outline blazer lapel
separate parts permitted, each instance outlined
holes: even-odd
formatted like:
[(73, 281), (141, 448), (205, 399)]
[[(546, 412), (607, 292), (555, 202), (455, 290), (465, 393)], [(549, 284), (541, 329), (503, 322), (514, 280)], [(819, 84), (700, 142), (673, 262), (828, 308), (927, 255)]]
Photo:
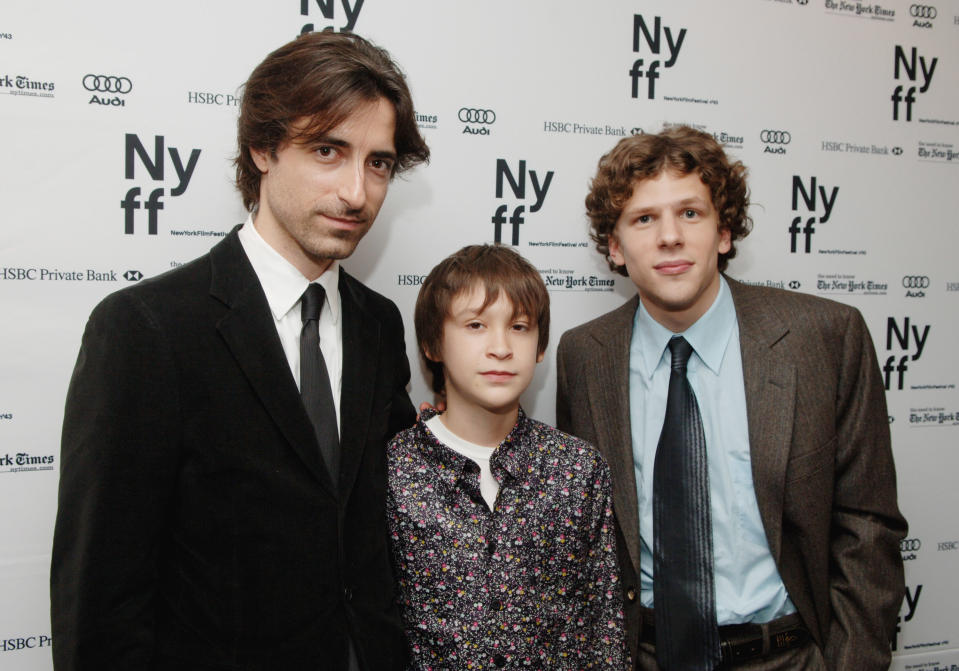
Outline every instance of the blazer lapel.
[(380, 324), (378, 319), (366, 310), (362, 295), (354, 286), (355, 280), (345, 272), (341, 270), (339, 287), (342, 304), (343, 372), (340, 411), (341, 423), (341, 464), (340, 485), (344, 494), (351, 491), (359, 469), (367, 443), (373, 409), (374, 387), (380, 348)]
[(749, 287), (727, 278), (733, 297), (740, 329), (740, 338), (749, 431), (750, 451), (755, 493), (772, 555), (778, 564), (781, 554), (783, 499), (785, 490), (785, 475), (791, 444), (796, 397), (797, 374), (794, 365), (782, 356), (777, 348), (785, 346), (781, 341), (788, 333), (788, 329), (769, 307), (767, 303)]
[(321, 460), (312, 424), (303, 406), (275, 327), (270, 316), (270, 309), (258, 279), (244, 252), (235, 230), (211, 250), (210, 258), (212, 266), (211, 295), (225, 304), (228, 310), (217, 324), (217, 328), (257, 396), (293, 449), (312, 473), (332, 495), (335, 491), (326, 469)]
[(590, 407), (591, 420), (596, 432), (597, 440), (613, 472), (613, 504), (632, 561), (638, 576), (640, 563), (640, 544), (638, 520), (638, 504), (632, 446), (629, 401), (629, 355), (633, 322), (639, 299), (638, 295), (610, 314), (603, 324), (591, 334), (598, 344), (594, 360), (595, 374), (585, 379)]

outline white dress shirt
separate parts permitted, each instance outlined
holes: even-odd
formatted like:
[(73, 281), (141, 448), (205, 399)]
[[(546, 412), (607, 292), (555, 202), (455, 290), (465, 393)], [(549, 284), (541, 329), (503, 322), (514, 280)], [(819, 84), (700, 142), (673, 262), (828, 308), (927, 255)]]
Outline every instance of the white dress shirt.
[[(300, 384), (300, 335), (302, 330), (301, 297), (310, 283), (291, 263), (284, 258), (264, 240), (254, 226), (251, 214), (237, 235), (264, 290), (285, 355), (298, 388)], [(326, 295), (318, 324), (319, 328), (320, 348), (324, 358), (330, 379), (338, 427), (340, 423), (340, 402), (342, 378), (342, 338), (341, 303), (338, 289), (340, 264), (335, 259), (323, 274), (314, 281), (324, 287)]]

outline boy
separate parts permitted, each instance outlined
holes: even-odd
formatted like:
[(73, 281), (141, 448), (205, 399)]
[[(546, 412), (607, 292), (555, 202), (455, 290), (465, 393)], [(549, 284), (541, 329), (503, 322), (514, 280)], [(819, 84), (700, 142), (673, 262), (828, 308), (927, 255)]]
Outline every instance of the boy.
[(446, 409), (442, 416), (428, 410), (414, 427), (397, 435), (388, 449), (388, 513), (401, 607), (415, 669), (539, 668), (544, 669), (624, 669), (628, 667), (611, 508), (610, 477), (606, 464), (590, 445), (527, 417), (518, 404), (547, 348), (549, 319), (549, 298), (539, 273), (511, 248), (501, 246), (467, 246), (437, 265), (423, 283), (414, 312), (418, 345), (433, 376), (434, 390), (445, 393)]

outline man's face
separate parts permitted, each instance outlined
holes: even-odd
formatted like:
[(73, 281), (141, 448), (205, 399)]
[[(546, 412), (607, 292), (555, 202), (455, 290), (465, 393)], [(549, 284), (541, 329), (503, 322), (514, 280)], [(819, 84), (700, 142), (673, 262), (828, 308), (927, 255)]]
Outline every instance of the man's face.
[(253, 223), (265, 240), (310, 280), (322, 274), (333, 260), (350, 256), (375, 219), (385, 198), (396, 158), (394, 142), (395, 110), (387, 100), (381, 99), (361, 104), (342, 122), (333, 128), (322, 139), (307, 144), (297, 141), (286, 142), (273, 154), (268, 150), (251, 150), (252, 158), (261, 172), (260, 199)]
[(713, 205), (709, 190), (696, 173), (684, 175), (665, 171), (655, 177), (639, 181), (619, 217), (609, 240), (610, 257), (618, 264), (625, 265), (628, 274), (638, 289), (643, 304), (654, 319), (674, 332), (684, 331), (706, 312), (716, 297), (719, 287), (718, 253), (729, 252), (731, 245), (729, 229), (719, 230), (719, 217)]
[(454, 297), (450, 307), (450, 313), (444, 321), (442, 336), (442, 351), (429, 357), (443, 363), (446, 383), (447, 411), (460, 416), (484, 417), (484, 413), (498, 414), (514, 412), (518, 409), (520, 397), (532, 380), (536, 363), (542, 360), (543, 354), (538, 351), (538, 326), (529, 316), (513, 314), (513, 304), (502, 290), (494, 302), (481, 310), (486, 291), (480, 286)]

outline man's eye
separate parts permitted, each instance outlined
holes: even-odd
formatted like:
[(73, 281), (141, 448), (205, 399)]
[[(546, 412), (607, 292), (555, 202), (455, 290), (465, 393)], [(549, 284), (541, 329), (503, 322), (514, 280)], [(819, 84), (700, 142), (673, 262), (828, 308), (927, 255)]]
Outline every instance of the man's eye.
[(330, 157), (334, 154), (335, 150), (332, 146), (322, 146), (316, 149), (317, 154), (322, 157)]

